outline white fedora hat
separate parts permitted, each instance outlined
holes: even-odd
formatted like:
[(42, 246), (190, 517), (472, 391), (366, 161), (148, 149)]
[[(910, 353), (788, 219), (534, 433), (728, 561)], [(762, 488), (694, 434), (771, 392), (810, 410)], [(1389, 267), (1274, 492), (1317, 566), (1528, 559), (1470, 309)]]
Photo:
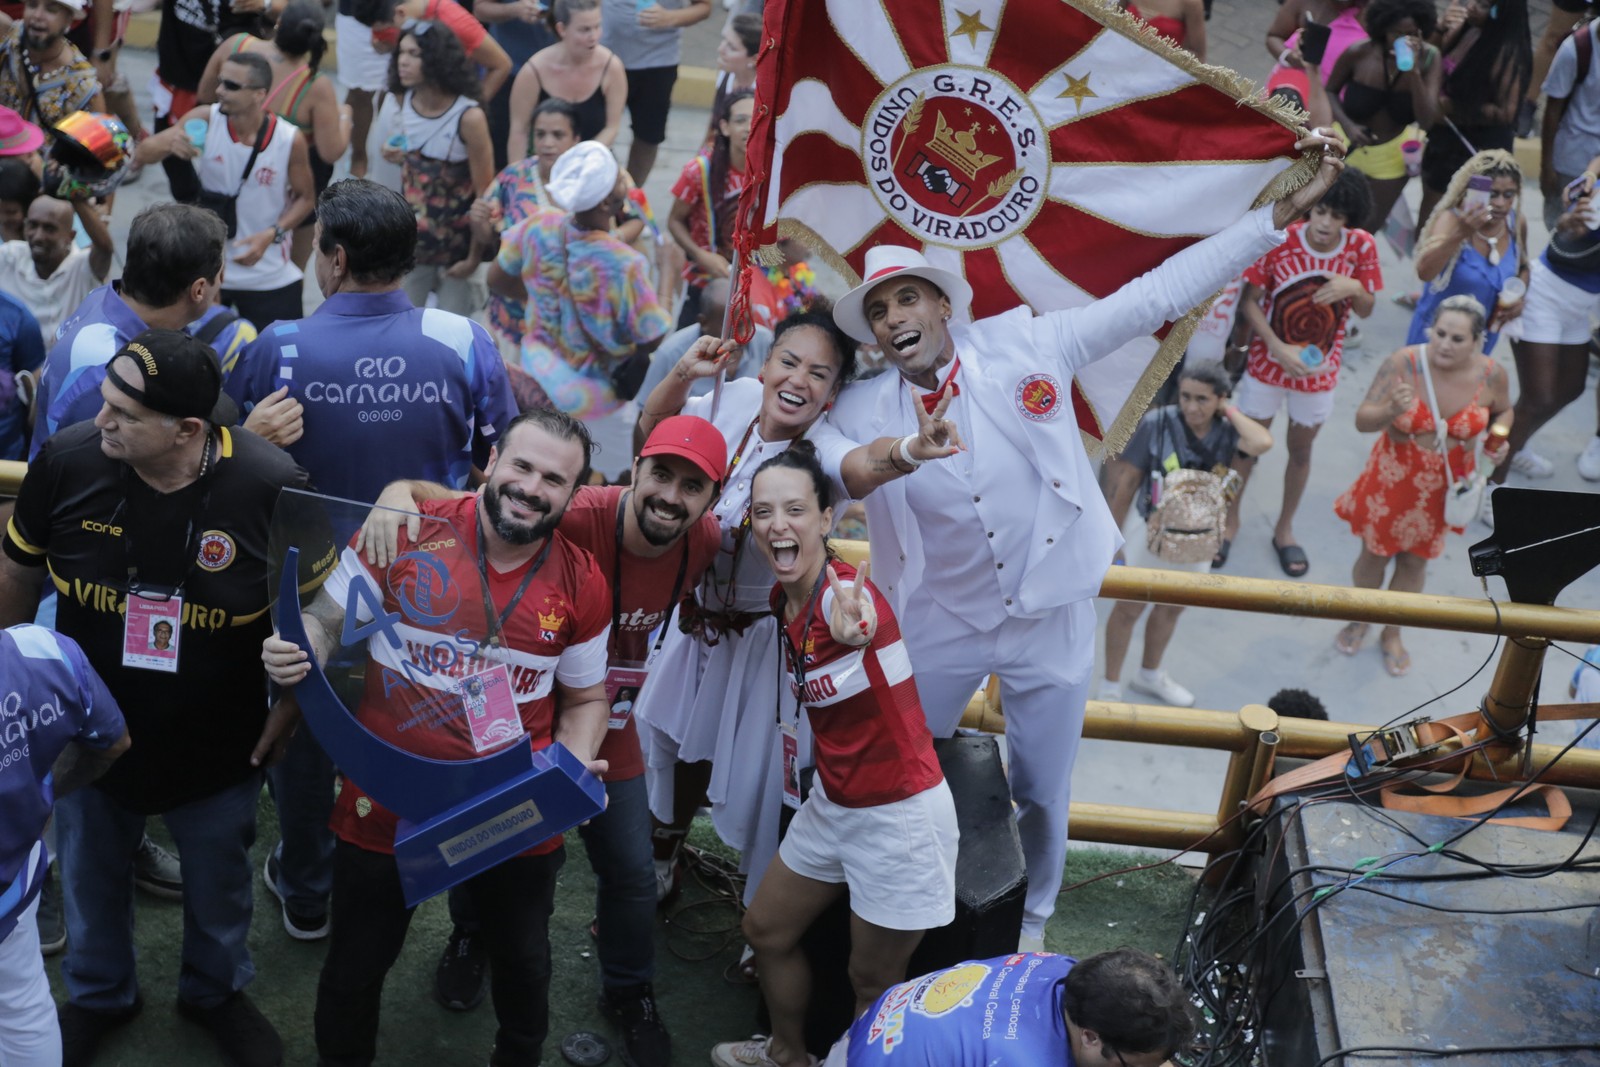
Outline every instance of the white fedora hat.
[(923, 278), (937, 286), (949, 300), (954, 316), (962, 316), (967, 313), (972, 297), (972, 289), (965, 279), (950, 271), (931, 266), (924, 255), (916, 249), (895, 245), (877, 245), (867, 250), (862, 282), (844, 295), (834, 305), (834, 321), (843, 331), (859, 342), (872, 345), (876, 339), (864, 312), (864, 304), (870, 291), (889, 279), (904, 275)]

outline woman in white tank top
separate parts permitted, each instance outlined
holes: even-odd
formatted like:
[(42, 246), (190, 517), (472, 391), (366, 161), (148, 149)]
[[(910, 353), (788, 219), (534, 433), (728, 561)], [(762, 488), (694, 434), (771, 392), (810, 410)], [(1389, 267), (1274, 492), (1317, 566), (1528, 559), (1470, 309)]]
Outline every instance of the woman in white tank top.
[(418, 215), (417, 267), (404, 278), (404, 289), (415, 305), (422, 307), (432, 292), (440, 308), (470, 316), (485, 305), (488, 293), (479, 268), (489, 250), (473, 239), (469, 218), (471, 204), (494, 180), (493, 153), (486, 118), (476, 101), (477, 81), (458, 39), (446, 29), (425, 22), (403, 32), (391, 63), (390, 90), (399, 100), (395, 132), (383, 148), (384, 159), (402, 166), (402, 191)]

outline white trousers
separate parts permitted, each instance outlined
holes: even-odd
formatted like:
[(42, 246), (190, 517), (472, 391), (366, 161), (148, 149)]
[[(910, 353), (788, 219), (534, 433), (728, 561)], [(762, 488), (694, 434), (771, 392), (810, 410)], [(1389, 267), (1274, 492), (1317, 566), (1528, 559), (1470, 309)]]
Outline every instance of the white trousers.
[(55, 1006), (44, 967), (36, 922), (39, 901), (36, 897), (18, 917), (17, 925), (0, 944), (0, 1067), (61, 1067), (62, 1047)]
[(1093, 668), (1096, 619), (1091, 600), (1073, 603), (1038, 619), (1008, 618), (993, 630), (979, 631), (937, 603), (922, 589), (914, 593), (900, 620), (928, 725), (936, 737), (951, 736), (959, 723), (962, 711), (987, 674), (999, 675), (1010, 780), (1028, 881), (1022, 936), (1041, 938), (1061, 884), (1066, 851), (1071, 772), (1082, 731), (1089, 679)]

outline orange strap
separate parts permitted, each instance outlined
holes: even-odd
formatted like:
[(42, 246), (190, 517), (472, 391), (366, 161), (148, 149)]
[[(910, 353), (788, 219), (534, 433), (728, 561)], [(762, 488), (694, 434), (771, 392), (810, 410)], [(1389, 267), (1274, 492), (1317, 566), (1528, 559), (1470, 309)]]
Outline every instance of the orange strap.
[[(1461, 818), (1479, 815), (1496, 809), (1518, 791), (1514, 786), (1478, 796), (1448, 796), (1464, 781), (1471, 757), (1463, 756), (1450, 780), (1433, 786), (1415, 783), (1386, 786), (1379, 791), (1384, 808)], [(1272, 798), (1344, 778), (1351, 756), (1339, 751), (1274, 778), (1245, 804), (1248, 811), (1262, 815)], [(1543, 796), (1549, 815), (1509, 817), (1488, 820), (1497, 824), (1552, 831), (1561, 830), (1572, 814), (1570, 801), (1558, 788), (1538, 783), (1521, 791), (1523, 796)], [(1464, 748), (1475, 743), (1474, 735), (1485, 727), (1480, 713), (1473, 712), (1417, 725), (1417, 741), (1426, 745), (1455, 738)], [(1541, 721), (1559, 721), (1600, 717), (1600, 702), (1542, 706), (1537, 714)], [(1421, 788), (1427, 795), (1419, 796), (1401, 789)], [(1488, 750), (1505, 749), (1504, 743), (1496, 742)]]

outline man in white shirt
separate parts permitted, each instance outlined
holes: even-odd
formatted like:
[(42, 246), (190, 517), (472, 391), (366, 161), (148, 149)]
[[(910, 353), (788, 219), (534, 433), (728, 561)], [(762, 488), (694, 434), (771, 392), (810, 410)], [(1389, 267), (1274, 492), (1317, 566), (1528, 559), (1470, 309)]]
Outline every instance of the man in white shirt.
[[(104, 283), (111, 267), (115, 245), (108, 228), (91, 201), (70, 202), (40, 195), (29, 206), (23, 226), (24, 240), (6, 242), (0, 246), (0, 290), (11, 294), (28, 306), (38, 320), (46, 347), (53, 343), (61, 323), (74, 312), (91, 290)], [(81, 220), (91, 243), (87, 248), (75, 247), (74, 215)]]
[(835, 304), (835, 320), (856, 341), (877, 345), (897, 371), (845, 388), (831, 416), (838, 429), (857, 441), (916, 431), (915, 405), (951, 391), (947, 417), (959, 425), (969, 449), (912, 477), (892, 481), (866, 499), (874, 579), (900, 617), (924, 711), (935, 737), (952, 734), (971, 695), (989, 673), (999, 675), (1006, 726), (1010, 781), (1027, 868), (1028, 888), (1019, 951), (1040, 950), (1063, 874), (1071, 771), (1082, 726), (1088, 680), (1094, 666), (1095, 596), (1122, 539), (1102, 496), (1072, 413), (1071, 380), (1080, 368), (1186, 314), (1283, 239), (1282, 228), (1317, 203), (1344, 165), (1339, 141), (1312, 133), (1297, 148), (1322, 147), (1323, 163), (1311, 181), (1284, 201), (1258, 210), (1090, 305), (1034, 316), (1026, 306), (968, 325), (949, 323), (965, 316), (972, 291), (963, 277), (935, 268), (909, 247), (878, 246), (868, 250), (863, 282)]

